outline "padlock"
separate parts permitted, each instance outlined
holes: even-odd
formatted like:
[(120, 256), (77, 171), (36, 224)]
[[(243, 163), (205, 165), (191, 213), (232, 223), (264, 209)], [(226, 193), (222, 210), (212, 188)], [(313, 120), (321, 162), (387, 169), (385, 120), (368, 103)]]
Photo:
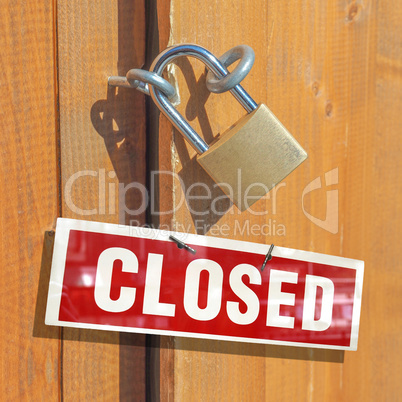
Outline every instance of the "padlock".
[(207, 151), (197, 156), (197, 160), (217, 184), (222, 183), (221, 188), (241, 211), (245, 210), (279, 183), (307, 158), (307, 153), (273, 114), (266, 105), (260, 104), (257, 109), (242, 118), (231, 128), (227, 130), (211, 145)]
[[(240, 210), (244, 211), (286, 177), (307, 158), (307, 153), (273, 114), (265, 104), (257, 105), (239, 84), (230, 90), (249, 113), (243, 117), (233, 126), (217, 137), (209, 147), (171, 104), (167, 97), (156, 88), (152, 87), (150, 91), (152, 98), (161, 110), (178, 130), (187, 138), (199, 154), (196, 158), (198, 162)], [(228, 72), (218, 59), (205, 49), (196, 45), (177, 45), (167, 49), (156, 58), (150, 70), (161, 76), (166, 65), (179, 56), (193, 56), (203, 61), (214, 74), (219, 77), (227, 76)]]

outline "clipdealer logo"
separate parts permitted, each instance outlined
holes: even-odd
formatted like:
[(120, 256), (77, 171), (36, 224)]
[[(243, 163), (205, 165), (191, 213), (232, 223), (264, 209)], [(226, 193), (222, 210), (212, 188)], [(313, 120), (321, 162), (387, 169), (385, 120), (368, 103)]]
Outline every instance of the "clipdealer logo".
[[(220, 217), (228, 213), (232, 214), (236, 213), (241, 214), (237, 209), (220, 209), (219, 203), (223, 198), (222, 194), (214, 199), (211, 189), (204, 183), (192, 183), (187, 189), (179, 175), (169, 171), (151, 171), (150, 187), (154, 189), (157, 176), (169, 176), (173, 186), (178, 185), (183, 189), (183, 195), (172, 210), (166, 211), (158, 211), (155, 201), (145, 186), (138, 182), (132, 182), (127, 184), (115, 182), (116, 175), (114, 171), (106, 172), (105, 168), (97, 170), (85, 170), (74, 173), (66, 182), (64, 189), (64, 197), (67, 207), (76, 214), (81, 216), (100, 215), (114, 215), (118, 209), (120, 222), (127, 222), (127, 216), (132, 226), (138, 226), (140, 222), (135, 218), (149, 209), (151, 214), (158, 216), (171, 214), (180, 209), (185, 201), (198, 199), (205, 206), (205, 201), (209, 202), (209, 210), (195, 210), (192, 203), (186, 202), (193, 219), (193, 225), (189, 224), (188, 227), (178, 222), (173, 229), (180, 232), (191, 232), (194, 227), (198, 233), (208, 233), (213, 236), (251, 235), (286, 236), (286, 228), (283, 224), (272, 218), (267, 219), (261, 224), (251, 224), (249, 220), (235, 221), (233, 225), (208, 224), (202, 219), (211, 212), (216, 216)], [(338, 234), (339, 195), (338, 189), (333, 186), (338, 185), (338, 167), (324, 173), (324, 180), (319, 176), (306, 185), (301, 195), (301, 204), (303, 213), (313, 224), (330, 233)], [(75, 202), (74, 187), (78, 180), (86, 180), (93, 180), (92, 185), (98, 188), (97, 205), (91, 205), (92, 209), (87, 209)], [(321, 219), (308, 212), (305, 200), (307, 196), (313, 196), (319, 191), (325, 191), (326, 197), (325, 218)], [(269, 199), (272, 204), (271, 211), (256, 211), (251, 208), (246, 211), (251, 215), (276, 215), (278, 191), (286, 186), (286, 182), (281, 182), (270, 191), (264, 198)], [(127, 192), (135, 192), (138, 203), (136, 210), (127, 205)], [(247, 206), (253, 197), (248, 195), (248, 188), (244, 195), (243, 201)], [(169, 225), (157, 228), (161, 230), (173, 230)], [(265, 186), (261, 183), (255, 183), (256, 186)], [(219, 185), (214, 183), (214, 189)], [(118, 207), (115, 203), (118, 198)]]
[[(338, 189), (333, 189), (325, 190), (326, 187), (332, 186), (338, 183), (338, 167), (325, 173), (325, 189), (322, 185), (321, 177), (317, 177), (306, 186), (302, 194), (302, 207), (304, 215), (317, 226), (333, 234), (338, 234), (339, 200)], [(304, 201), (306, 195), (314, 191), (323, 189), (326, 193), (326, 212), (325, 219), (320, 219), (312, 215), (306, 211)]]

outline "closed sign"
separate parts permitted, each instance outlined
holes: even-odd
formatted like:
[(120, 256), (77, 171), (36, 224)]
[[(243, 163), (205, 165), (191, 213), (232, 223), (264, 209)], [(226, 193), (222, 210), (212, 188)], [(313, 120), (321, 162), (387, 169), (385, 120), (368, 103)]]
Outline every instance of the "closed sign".
[[(351, 350), (357, 349), (364, 262), (360, 261), (280, 247), (273, 248), (272, 258), (261, 272), (261, 267), (269, 249), (268, 245), (195, 235), (59, 218), (57, 224), (45, 324), (73, 327), (260, 343)], [(195, 254), (181, 248), (168, 237), (172, 234), (196, 250)]]

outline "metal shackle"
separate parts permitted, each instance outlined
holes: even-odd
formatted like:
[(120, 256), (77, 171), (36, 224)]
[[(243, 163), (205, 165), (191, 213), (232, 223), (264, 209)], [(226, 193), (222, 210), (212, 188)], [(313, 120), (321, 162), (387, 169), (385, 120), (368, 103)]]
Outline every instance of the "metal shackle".
[[(200, 46), (192, 44), (182, 44), (170, 47), (165, 50), (158, 55), (152, 64), (150, 70), (161, 77), (166, 66), (175, 59), (182, 56), (192, 56), (203, 62), (207, 67), (216, 77), (221, 78), (230, 75), (225, 67), (211, 52)], [(155, 103), (158, 107), (166, 116), (169, 120), (185, 137), (199, 154), (206, 152), (210, 148), (206, 143), (175, 108), (166, 96), (159, 89), (154, 86), (150, 86), (150, 94)], [(241, 86), (242, 85), (238, 84), (229, 90), (233, 95), (241, 104), (248, 113), (256, 109), (258, 105)], [(236, 68), (240, 66), (241, 60), (239, 64)]]
[(240, 61), (233, 71), (224, 78), (216, 78), (212, 71), (209, 71), (206, 78), (206, 85), (209, 91), (215, 93), (222, 93), (231, 89), (241, 82), (246, 77), (253, 65), (255, 59), (255, 55), (253, 49), (246, 45), (238, 45), (225, 52), (218, 60), (227, 68), (236, 61), (240, 59)]

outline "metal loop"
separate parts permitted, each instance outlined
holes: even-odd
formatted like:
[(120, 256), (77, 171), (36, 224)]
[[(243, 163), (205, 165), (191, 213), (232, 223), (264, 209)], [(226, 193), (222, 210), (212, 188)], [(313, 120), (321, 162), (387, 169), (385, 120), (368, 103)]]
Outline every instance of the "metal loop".
[(149, 87), (148, 85), (154, 86), (164, 93), (168, 98), (172, 98), (175, 94), (175, 90), (173, 86), (166, 80), (160, 76), (153, 72), (148, 71), (140, 69), (132, 69), (127, 72), (126, 77), (128, 81), (135, 81), (140, 82), (137, 89), (140, 90), (145, 87), (146, 94), (150, 95)]
[(236, 61), (240, 59), (239, 63), (234, 70), (223, 78), (218, 78), (210, 71), (208, 72), (206, 82), (208, 90), (214, 93), (222, 93), (231, 89), (237, 85), (247, 76), (253, 65), (255, 59), (255, 55), (253, 49), (246, 45), (239, 45), (224, 53), (218, 60), (227, 68)]
[(132, 69), (127, 72), (126, 77), (116, 76), (110, 76), (108, 82), (110, 86), (117, 86), (122, 87), (133, 88), (138, 90), (145, 94), (150, 95), (149, 85), (154, 86), (162, 92), (169, 98), (173, 98), (176, 93), (174, 87), (166, 80), (156, 73), (140, 69)]
[[(212, 53), (200, 46), (191, 44), (185, 44), (171, 47), (159, 54), (152, 64), (150, 69), (155, 73), (161, 76), (164, 69), (171, 61), (178, 57), (185, 56), (192, 56), (200, 60), (218, 77), (224, 77), (228, 75), (226, 68), (220, 62)], [(166, 116), (175, 127), (182, 133), (195, 149), (198, 153), (202, 154), (210, 148), (205, 142), (192, 128), (179, 112), (175, 109), (171, 103), (157, 87), (151, 86), (150, 91), (151, 96), (158, 107)], [(247, 112), (251, 112), (257, 108), (257, 104), (241, 86), (238, 84), (230, 90), (230, 91), (236, 99), (240, 102)]]

